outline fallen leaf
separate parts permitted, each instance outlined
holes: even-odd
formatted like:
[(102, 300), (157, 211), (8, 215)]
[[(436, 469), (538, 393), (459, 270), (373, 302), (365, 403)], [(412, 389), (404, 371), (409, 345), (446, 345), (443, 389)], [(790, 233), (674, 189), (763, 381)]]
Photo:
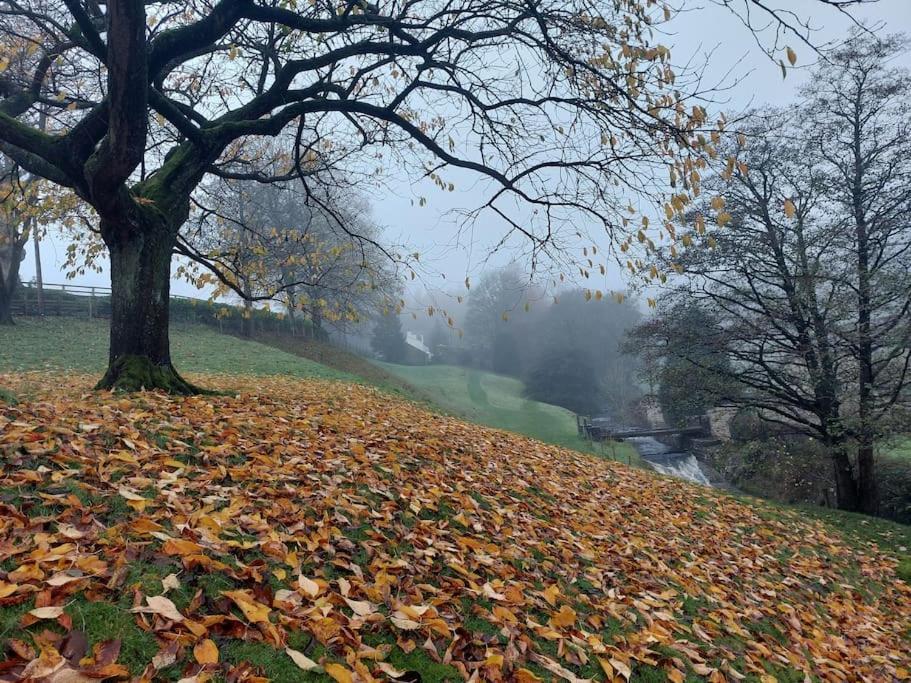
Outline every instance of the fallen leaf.
[(365, 601), (357, 601), (346, 598), (344, 598), (347, 605), (351, 608), (353, 612), (359, 616), (364, 617), (368, 616), (376, 611), (374, 606), (370, 603)]
[(299, 651), (290, 648), (286, 648), (285, 651), (299, 668), (305, 671), (313, 671), (322, 670), (318, 663), (312, 660)]
[(60, 606), (50, 606), (30, 610), (28, 614), (38, 619), (55, 619), (64, 614), (64, 607)]
[(176, 574), (171, 573), (162, 580), (163, 592), (166, 593), (170, 590), (175, 590), (179, 589), (181, 585), (179, 579)]
[(305, 594), (311, 597), (317, 597), (320, 591), (320, 586), (314, 581), (302, 575), (298, 575), (298, 585)]
[(133, 608), (132, 612), (149, 612), (157, 614), (172, 621), (178, 622), (182, 622), (184, 618), (177, 609), (174, 603), (169, 599), (164, 596), (145, 597), (148, 607), (141, 607)]
[(271, 610), (268, 606), (258, 602), (244, 591), (226, 591), (221, 594), (232, 600), (240, 609), (248, 620), (252, 623), (269, 623), (269, 617)]
[(555, 628), (564, 628), (569, 627), (575, 624), (577, 617), (575, 610), (564, 604), (558, 612), (552, 614), (550, 622)]
[(551, 606), (556, 606), (556, 601), (560, 594), (560, 588), (555, 584), (551, 584), (548, 588), (540, 593)]
[(198, 642), (194, 647), (193, 652), (195, 660), (201, 665), (213, 664), (217, 664), (219, 660), (219, 652), (215, 643), (210, 639), (205, 639)]
[(377, 667), (386, 674), (386, 675), (396, 679), (404, 676), (406, 672), (397, 670), (391, 665), (385, 662), (377, 662)]
[(324, 668), (326, 673), (339, 683), (353, 683), (353, 678), (350, 671), (338, 663), (327, 663)]

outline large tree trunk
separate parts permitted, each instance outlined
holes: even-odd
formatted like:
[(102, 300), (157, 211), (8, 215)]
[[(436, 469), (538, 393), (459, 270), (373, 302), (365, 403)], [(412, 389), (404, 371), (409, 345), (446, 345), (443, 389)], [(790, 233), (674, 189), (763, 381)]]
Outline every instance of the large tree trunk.
[(828, 446), (833, 463), (835, 484), (836, 484), (836, 504), (839, 509), (853, 511), (859, 510), (859, 502), (857, 482), (852, 464), (845, 444), (839, 440), (828, 443)]
[(17, 242), (9, 245), (0, 245), (0, 325), (13, 325), (12, 308), (13, 298), (19, 282), (19, 268), (23, 251)]
[(875, 473), (874, 447), (872, 438), (862, 438), (857, 453), (857, 471), (858, 509), (866, 514), (879, 515), (879, 493)]
[(864, 158), (862, 120), (860, 105), (860, 91), (858, 94), (853, 131), (854, 175), (852, 188), (852, 205), (855, 225), (857, 284), (857, 316), (858, 403), (859, 434), (857, 456), (858, 510), (877, 515), (879, 504), (874, 462), (874, 438), (875, 406), (874, 387), (877, 377), (874, 369), (873, 332), (873, 322), (874, 306), (871, 268), (877, 267), (871, 263), (870, 228), (865, 207), (868, 191), (865, 185), (865, 172), (867, 162)]
[(33, 228), (32, 232), (34, 256), (35, 256), (35, 273), (37, 292), (37, 309), (39, 318), (45, 315), (44, 307), (43, 275), (40, 252), (40, 240), (37, 228)]
[(839, 444), (833, 447), (832, 454), (836, 486), (837, 505), (839, 509), (877, 515), (879, 511), (879, 498), (874, 465), (874, 448), (872, 443), (862, 443), (858, 446), (856, 464), (852, 464), (845, 444)]
[(4, 283), (0, 283), (0, 325), (13, 325), (14, 321), (12, 315), (12, 297)]
[(253, 307), (250, 297), (250, 290), (249, 286), (245, 284), (244, 287), (244, 297), (242, 319), (242, 336), (246, 338), (252, 338), (254, 330)]
[(310, 316), (313, 339), (320, 341), (324, 340), (326, 336), (322, 326), (322, 314), (319, 307), (319, 303), (315, 303), (310, 312)]
[(112, 390), (131, 391), (158, 389), (177, 394), (198, 393), (198, 389), (179, 376), (171, 362), (169, 340), (169, 302), (170, 268), (174, 237), (169, 228), (144, 215), (116, 223), (102, 220), (101, 231), (110, 253), (112, 287), (109, 366), (105, 375), (95, 388)]

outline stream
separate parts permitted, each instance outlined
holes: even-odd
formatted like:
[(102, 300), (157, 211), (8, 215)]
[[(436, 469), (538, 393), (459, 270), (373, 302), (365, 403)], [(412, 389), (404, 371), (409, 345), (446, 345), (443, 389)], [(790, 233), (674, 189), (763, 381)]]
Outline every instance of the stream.
[[(666, 445), (652, 436), (630, 436), (623, 440), (633, 446), (642, 458), (657, 472), (706, 486), (728, 489), (731, 487), (716, 475), (712, 479), (704, 469), (697, 458), (689, 451), (678, 450)], [(621, 431), (625, 431), (622, 425), (617, 425), (608, 417), (596, 417), (591, 420), (593, 425), (608, 429), (612, 428)]]
[(699, 462), (693, 454), (685, 451), (675, 451), (651, 436), (643, 436), (625, 439), (638, 451), (642, 458), (652, 466), (658, 472), (708, 486), (712, 485), (709, 479), (703, 471)]

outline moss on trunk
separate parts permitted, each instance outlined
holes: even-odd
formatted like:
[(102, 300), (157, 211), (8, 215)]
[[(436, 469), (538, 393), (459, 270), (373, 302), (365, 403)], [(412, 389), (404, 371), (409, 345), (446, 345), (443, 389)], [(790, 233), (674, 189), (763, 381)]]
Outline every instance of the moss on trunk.
[(106, 373), (96, 386), (95, 389), (125, 392), (132, 392), (146, 390), (159, 390), (178, 395), (193, 395), (207, 392), (182, 378), (170, 363), (163, 365), (156, 365), (147, 356), (129, 355), (119, 358), (111, 363)]
[(112, 293), (109, 367), (96, 389), (130, 392), (144, 390), (159, 390), (178, 395), (207, 393), (181, 377), (171, 363), (169, 335), (170, 265), (175, 236), (168, 223), (156, 210), (138, 206), (136, 211), (116, 221), (101, 220), (101, 231), (110, 253)]

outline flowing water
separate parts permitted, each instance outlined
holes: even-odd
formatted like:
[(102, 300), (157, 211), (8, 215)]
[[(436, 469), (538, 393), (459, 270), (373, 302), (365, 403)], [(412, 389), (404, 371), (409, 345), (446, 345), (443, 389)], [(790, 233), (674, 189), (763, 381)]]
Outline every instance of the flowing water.
[(641, 456), (658, 472), (701, 484), (711, 486), (710, 481), (703, 471), (697, 459), (690, 453), (682, 451), (675, 451), (651, 436), (629, 437), (627, 442), (634, 446)]

